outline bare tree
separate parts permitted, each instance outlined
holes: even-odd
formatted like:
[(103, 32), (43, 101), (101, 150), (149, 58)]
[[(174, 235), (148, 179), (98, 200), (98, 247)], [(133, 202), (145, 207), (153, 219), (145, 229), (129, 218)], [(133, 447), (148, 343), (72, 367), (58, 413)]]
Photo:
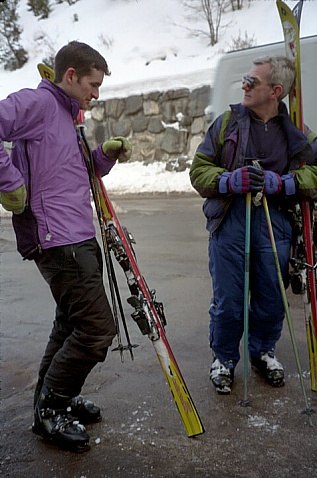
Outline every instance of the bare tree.
[(184, 27), (191, 32), (191, 35), (196, 36), (204, 36), (208, 38), (210, 46), (214, 46), (219, 40), (219, 31), (221, 24), (222, 13), (223, 13), (228, 4), (228, 0), (183, 0), (183, 4), (186, 10), (190, 12), (186, 19), (191, 23), (195, 18), (195, 21), (200, 18), (207, 22), (207, 30), (203, 29)]
[(248, 36), (247, 31), (245, 31), (244, 36), (244, 38), (242, 37), (241, 32), (239, 29), (239, 35), (235, 38), (232, 37), (232, 43), (229, 51), (233, 51), (245, 49), (253, 47), (256, 45), (256, 41), (254, 35), (251, 37)]
[(230, 0), (231, 2), (232, 11), (239, 10), (241, 10), (243, 7), (243, 0)]

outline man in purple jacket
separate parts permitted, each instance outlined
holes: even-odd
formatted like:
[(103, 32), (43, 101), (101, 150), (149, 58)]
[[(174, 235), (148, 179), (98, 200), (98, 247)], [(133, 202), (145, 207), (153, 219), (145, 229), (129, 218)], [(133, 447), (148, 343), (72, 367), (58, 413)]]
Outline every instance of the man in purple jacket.
[[(81, 109), (86, 110), (92, 99), (97, 99), (104, 76), (110, 74), (106, 61), (97, 51), (84, 43), (70, 42), (57, 53), (55, 60), (55, 77), (54, 84), (44, 78), (36, 89), (24, 89), (10, 95), (0, 103), (0, 140), (13, 142), (13, 149), (10, 158), (0, 142), (0, 181), (1, 201), (4, 208), (13, 212), (13, 225), (16, 233), (18, 249), (24, 258), (34, 260), (40, 272), (49, 286), (56, 303), (56, 314), (48, 344), (40, 365), (38, 382), (35, 394), (33, 432), (76, 451), (89, 450), (89, 437), (83, 424), (100, 421), (101, 415), (99, 407), (79, 396), (87, 375), (97, 363), (105, 360), (108, 348), (117, 333), (103, 283), (103, 267), (101, 250), (96, 240), (90, 196), (90, 183), (74, 121)], [(107, 175), (117, 160), (126, 161), (131, 157), (131, 145), (127, 139), (119, 137), (99, 145), (93, 152), (95, 164), (101, 175)]]

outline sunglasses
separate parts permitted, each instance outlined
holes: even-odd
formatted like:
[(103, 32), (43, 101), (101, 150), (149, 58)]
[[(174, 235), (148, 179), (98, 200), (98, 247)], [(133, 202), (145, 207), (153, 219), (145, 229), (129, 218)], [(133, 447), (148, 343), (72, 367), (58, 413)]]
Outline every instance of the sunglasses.
[(246, 85), (247, 85), (249, 89), (253, 89), (256, 85), (257, 84), (257, 80), (253, 77), (246, 75), (245, 74), (242, 78), (242, 82), (243, 86)]

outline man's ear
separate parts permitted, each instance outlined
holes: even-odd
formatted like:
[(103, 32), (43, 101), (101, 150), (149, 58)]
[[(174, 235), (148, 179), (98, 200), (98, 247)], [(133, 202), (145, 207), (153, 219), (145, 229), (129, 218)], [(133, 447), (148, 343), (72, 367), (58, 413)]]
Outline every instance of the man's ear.
[(273, 90), (275, 98), (279, 101), (280, 96), (283, 94), (283, 89), (282, 85), (278, 84), (273, 86)]
[(76, 70), (73, 68), (68, 68), (66, 72), (65, 73), (65, 79), (67, 83), (67, 84), (71, 85), (74, 81), (75, 80), (77, 80)]

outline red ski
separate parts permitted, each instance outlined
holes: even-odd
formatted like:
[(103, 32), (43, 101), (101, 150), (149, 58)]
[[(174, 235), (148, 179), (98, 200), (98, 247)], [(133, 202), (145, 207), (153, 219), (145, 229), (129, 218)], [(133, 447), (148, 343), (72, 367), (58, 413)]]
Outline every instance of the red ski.
[[(306, 326), (309, 359), (311, 380), (311, 389), (317, 392), (317, 311), (316, 288), (316, 255), (313, 237), (313, 205), (311, 200), (303, 200), (295, 213), (295, 219), (297, 223), (298, 232), (295, 256), (291, 262), (294, 268), (298, 286), (297, 293), (301, 293), (303, 297), (305, 306)], [(300, 42), (299, 28), (301, 13), (303, 5), (302, 0), (294, 7), (293, 11), (281, 0), (276, 1), (282, 24), (285, 42), (286, 54), (290, 59), (294, 61), (296, 69), (296, 81), (293, 89), (289, 96), (289, 110), (290, 116), (294, 124), (302, 131), (304, 131), (303, 108), (302, 104), (301, 81)]]
[(139, 326), (142, 334), (147, 335), (151, 340), (176, 404), (188, 436), (194, 436), (205, 432), (180, 370), (167, 339), (165, 332), (166, 321), (164, 313), (163, 304), (156, 301), (155, 291), (150, 290), (139, 269), (134, 252), (131, 245), (130, 235), (121, 225), (99, 174), (97, 173), (98, 182), (101, 193), (101, 203), (103, 215), (103, 219), (107, 226), (107, 238), (109, 247), (124, 270), (129, 288), (132, 296), (127, 300), (134, 309), (132, 316)]

